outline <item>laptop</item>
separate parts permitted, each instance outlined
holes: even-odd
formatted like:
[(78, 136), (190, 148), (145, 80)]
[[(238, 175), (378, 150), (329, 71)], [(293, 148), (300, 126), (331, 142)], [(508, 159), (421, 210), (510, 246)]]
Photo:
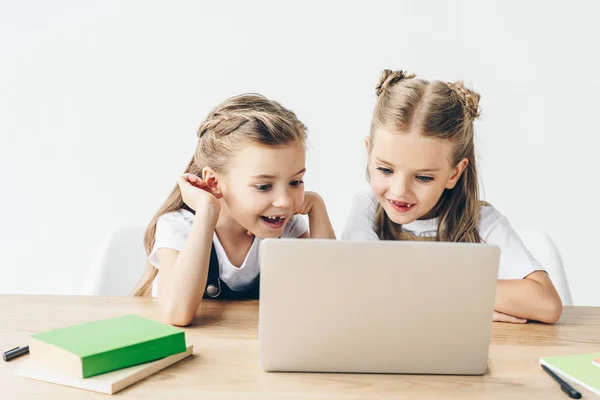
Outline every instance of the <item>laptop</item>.
[(367, 242), (295, 239), (264, 239), (261, 244), (261, 263), (259, 321), (259, 356), (262, 370), (269, 371), (372, 373), (448, 374), (477, 375), (486, 372), (500, 253), (498, 246), (483, 244), (394, 241), (371, 241)]

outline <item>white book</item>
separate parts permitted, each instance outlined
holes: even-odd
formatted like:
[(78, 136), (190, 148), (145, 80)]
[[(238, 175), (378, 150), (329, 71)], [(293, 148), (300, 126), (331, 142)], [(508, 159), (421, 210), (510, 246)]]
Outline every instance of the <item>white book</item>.
[(193, 345), (187, 346), (185, 352), (180, 353), (158, 360), (134, 366), (87, 378), (75, 378), (60, 374), (55, 371), (41, 366), (28, 359), (19, 364), (15, 372), (17, 376), (63, 385), (111, 395), (171, 365), (192, 355), (193, 351)]

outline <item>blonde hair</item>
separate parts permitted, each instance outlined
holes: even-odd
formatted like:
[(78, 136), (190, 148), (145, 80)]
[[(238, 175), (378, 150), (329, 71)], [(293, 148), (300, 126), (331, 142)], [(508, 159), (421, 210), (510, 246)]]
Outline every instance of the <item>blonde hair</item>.
[[(415, 74), (409, 75), (404, 71), (384, 70), (376, 87), (376, 93), (378, 97), (373, 116), (370, 135), (371, 149), (374, 142), (376, 130), (382, 128), (394, 132), (407, 132), (415, 128), (424, 136), (446, 140), (453, 144), (453, 153), (451, 162), (455, 165), (464, 158), (468, 159), (468, 164), (454, 188), (445, 190), (435, 206), (428, 215), (439, 219), (436, 241), (479, 243), (481, 239), (477, 230), (481, 204), (479, 197), (478, 179), (474, 147), (474, 131), (473, 122), (480, 114), (478, 106), (480, 95), (471, 90), (467, 89), (461, 81), (453, 83), (437, 81), (430, 82), (422, 79), (415, 79)], [(414, 236), (403, 230), (401, 225), (391, 221), (382, 207), (378, 204), (374, 224), (374, 229), (381, 240), (416, 240)]]
[[(220, 173), (226, 173), (230, 161), (242, 145), (253, 144), (268, 146), (283, 146), (296, 143), (304, 146), (307, 130), (303, 123), (298, 120), (295, 114), (278, 103), (257, 94), (244, 94), (227, 100), (212, 110), (197, 131), (198, 141), (195, 153), (185, 171), (202, 178), (202, 169), (207, 166)], [(145, 231), (144, 242), (146, 253), (149, 255), (154, 245), (157, 221), (163, 215), (187, 207), (183, 201), (179, 187), (177, 184), (169, 196), (152, 219)], [(151, 286), (158, 272), (155, 267), (147, 262), (145, 272), (131, 294), (135, 296), (149, 296), (151, 292)]]

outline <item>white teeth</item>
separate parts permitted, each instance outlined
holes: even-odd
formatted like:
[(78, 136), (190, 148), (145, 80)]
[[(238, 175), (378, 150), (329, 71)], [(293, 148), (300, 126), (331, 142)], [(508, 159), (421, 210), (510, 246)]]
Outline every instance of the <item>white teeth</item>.
[(270, 217), (266, 216), (264, 217), (267, 221), (272, 222), (279, 222), (285, 218), (283, 217)]

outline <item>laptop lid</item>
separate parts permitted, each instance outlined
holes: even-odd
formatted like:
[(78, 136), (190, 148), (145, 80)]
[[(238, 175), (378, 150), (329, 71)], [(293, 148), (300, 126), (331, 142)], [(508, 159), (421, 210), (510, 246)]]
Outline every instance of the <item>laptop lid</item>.
[(500, 250), (497, 246), (480, 244), (398, 241), (372, 241), (366, 242), (295, 239), (267, 239), (261, 242), (261, 268), (259, 330), (259, 353), (262, 368), (267, 371), (292, 371), (382, 373), (465, 374), (482, 374), (486, 370), (492, 323)]

